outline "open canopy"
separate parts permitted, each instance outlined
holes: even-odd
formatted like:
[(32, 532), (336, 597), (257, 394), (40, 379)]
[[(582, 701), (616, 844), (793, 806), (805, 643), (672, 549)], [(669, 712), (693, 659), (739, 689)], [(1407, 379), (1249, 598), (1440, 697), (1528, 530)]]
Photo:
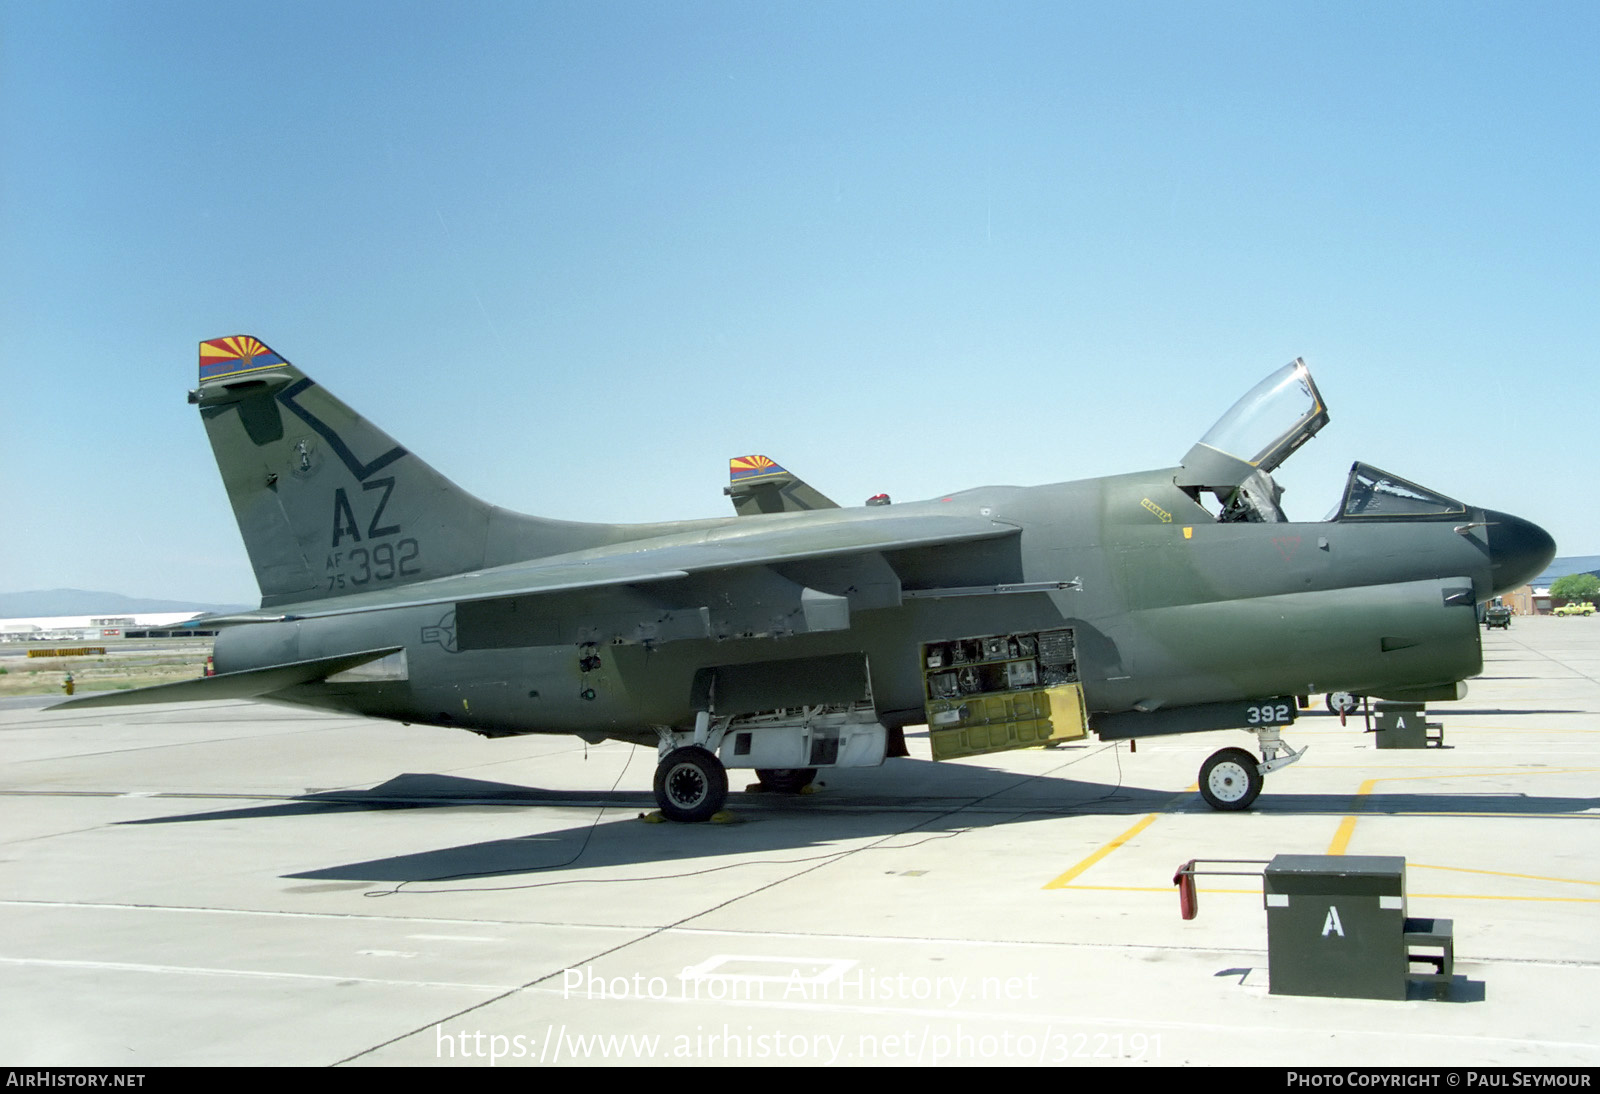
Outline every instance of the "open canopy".
[(1327, 423), (1330, 418), (1305, 361), (1297, 359), (1265, 378), (1233, 405), (1185, 456), (1175, 483), (1197, 494), (1202, 490), (1213, 492), (1224, 506), (1219, 519), (1276, 522), (1286, 520), (1277, 504), (1282, 492), (1269, 474)]
[(1203, 437), (1199, 444), (1269, 473), (1278, 467), (1290, 454), (1328, 423), (1329, 416), (1307, 366), (1302, 359), (1297, 359), (1262, 380), (1226, 412)]

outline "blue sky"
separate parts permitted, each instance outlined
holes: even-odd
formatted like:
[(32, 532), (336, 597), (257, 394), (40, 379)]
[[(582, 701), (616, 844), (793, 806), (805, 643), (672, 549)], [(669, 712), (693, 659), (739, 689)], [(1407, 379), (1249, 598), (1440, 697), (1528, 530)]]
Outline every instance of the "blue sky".
[(1600, 552), (1593, 408), (1600, 403), (1600, 5), (1572, 4), (426, 3), (128, 3), (0, 0), (0, 427), (6, 459), (0, 589), (79, 587), (247, 604), (258, 594), (196, 413), (184, 403), (202, 338), (255, 334), (466, 488), (507, 507), (575, 520), (652, 520), (724, 514), (727, 457), (763, 451), (845, 504), (884, 490), (904, 500), (987, 483), (1035, 484), (1173, 464), (1240, 393), (1296, 355), (1311, 362), (1333, 422), (1280, 473), (1291, 518), (1321, 519), (1354, 458), (1547, 526), (1566, 555)]

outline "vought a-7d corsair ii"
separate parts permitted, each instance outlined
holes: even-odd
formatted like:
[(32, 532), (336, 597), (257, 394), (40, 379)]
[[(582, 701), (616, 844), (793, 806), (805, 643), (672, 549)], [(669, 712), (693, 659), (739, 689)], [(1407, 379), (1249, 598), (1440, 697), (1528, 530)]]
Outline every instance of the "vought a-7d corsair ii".
[(262, 593), (260, 609), (195, 621), (218, 629), (214, 677), (75, 700), (61, 707), (248, 697), (501, 735), (560, 733), (657, 745), (656, 799), (667, 818), (706, 820), (725, 804), (728, 767), (751, 768), (768, 788), (798, 790), (822, 768), (878, 765), (900, 745), (904, 726), (926, 723), (936, 760), (1096, 736), (1111, 740), (1231, 728), (1254, 732), (1262, 755), (1226, 747), (1201, 766), (1200, 793), (1218, 809), (1248, 808), (1267, 773), (1299, 758), (1280, 736), (1296, 716), (1298, 696), (1327, 692), (1426, 701), (1458, 698), (1482, 664), (1476, 605), (1537, 575), (1554, 555), (1553, 539), (1530, 521), (1474, 506), (1357, 462), (1331, 520), (1303, 524), (1285, 517), (1272, 471), (1329, 420), (1305, 363), (1289, 363), (1248, 392), (1174, 467), (1046, 486), (974, 488), (925, 501), (841, 508), (763, 455), (731, 461), (732, 517), (636, 525), (563, 522), (510, 512), (472, 498), (254, 337), (202, 342), (195, 403), (207, 430)]

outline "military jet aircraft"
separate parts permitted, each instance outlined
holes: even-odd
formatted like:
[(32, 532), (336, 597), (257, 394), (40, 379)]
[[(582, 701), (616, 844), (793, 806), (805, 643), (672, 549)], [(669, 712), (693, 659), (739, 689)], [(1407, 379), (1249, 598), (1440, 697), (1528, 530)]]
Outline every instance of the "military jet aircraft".
[(1331, 520), (1289, 522), (1271, 473), (1329, 420), (1309, 369), (1299, 359), (1269, 375), (1221, 418), (1176, 467), (1046, 486), (977, 488), (918, 502), (841, 508), (763, 456), (734, 460), (731, 517), (639, 525), (571, 523), (512, 513), (469, 496), (257, 339), (240, 335), (201, 343), (197, 404), (263, 594), (260, 609), (196, 621), (218, 629), (213, 677), (61, 703), (65, 706), (248, 697), (500, 735), (560, 733), (657, 745), (656, 800), (669, 819), (706, 820), (725, 805), (728, 767), (753, 769), (767, 788), (797, 790), (824, 768), (880, 765), (906, 725), (926, 724), (936, 760), (1096, 736), (1107, 741), (1238, 727), (1256, 734), (1262, 755), (1225, 747), (1200, 767), (1200, 794), (1216, 809), (1247, 809), (1268, 773), (1300, 758), (1280, 736), (1297, 715), (1297, 697), (1327, 692), (1427, 701), (1458, 698), (1482, 664), (1476, 605), (1537, 575), (1555, 554), (1551, 537), (1529, 521), (1471, 505), (1357, 462)]

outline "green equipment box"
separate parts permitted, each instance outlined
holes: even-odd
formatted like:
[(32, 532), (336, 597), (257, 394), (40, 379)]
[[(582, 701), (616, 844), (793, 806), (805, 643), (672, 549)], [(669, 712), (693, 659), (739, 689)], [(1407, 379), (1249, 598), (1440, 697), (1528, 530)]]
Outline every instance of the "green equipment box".
[(1394, 856), (1284, 855), (1274, 857), (1264, 871), (1264, 897), (1267, 911), (1271, 994), (1404, 1000), (1407, 996), (1408, 960), (1406, 940), (1405, 858)]
[(1427, 723), (1425, 705), (1418, 703), (1380, 701), (1374, 705), (1377, 749), (1419, 749), (1444, 744), (1440, 723)]

